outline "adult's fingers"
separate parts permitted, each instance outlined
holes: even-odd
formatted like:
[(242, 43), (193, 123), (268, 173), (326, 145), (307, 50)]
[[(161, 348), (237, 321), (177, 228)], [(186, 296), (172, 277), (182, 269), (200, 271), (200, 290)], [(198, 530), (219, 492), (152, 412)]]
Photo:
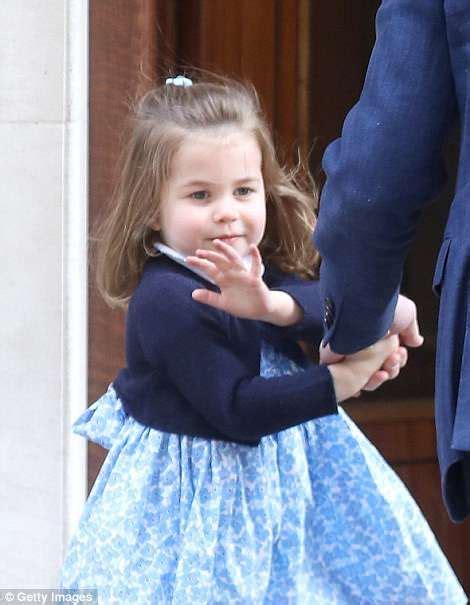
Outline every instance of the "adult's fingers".
[(423, 337), (420, 333), (418, 322), (416, 318), (399, 334), (401, 343), (409, 347), (418, 347), (422, 345), (424, 341)]
[(406, 346), (415, 347), (421, 346), (424, 340), (419, 330), (419, 326), (417, 316), (417, 310), (415, 302), (403, 295), (399, 295), (392, 325), (390, 329), (391, 333), (399, 335), (402, 343)]

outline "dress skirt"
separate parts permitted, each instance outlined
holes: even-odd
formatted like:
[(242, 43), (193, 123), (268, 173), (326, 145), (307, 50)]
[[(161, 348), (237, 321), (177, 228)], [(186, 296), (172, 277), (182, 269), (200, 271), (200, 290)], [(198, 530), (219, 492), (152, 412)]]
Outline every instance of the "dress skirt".
[[(73, 426), (73, 432), (110, 449), (86, 503), (78, 527), (69, 544), (60, 579), (61, 588), (97, 588), (100, 605), (181, 605), (462, 605), (468, 602), (426, 521), (402, 482), (341, 408), (339, 414), (318, 419), (262, 438), (257, 447), (162, 432), (145, 426), (127, 415), (111, 384), (107, 392), (81, 415)], [(303, 371), (301, 367), (266, 344), (262, 353), (261, 375), (267, 377)]]

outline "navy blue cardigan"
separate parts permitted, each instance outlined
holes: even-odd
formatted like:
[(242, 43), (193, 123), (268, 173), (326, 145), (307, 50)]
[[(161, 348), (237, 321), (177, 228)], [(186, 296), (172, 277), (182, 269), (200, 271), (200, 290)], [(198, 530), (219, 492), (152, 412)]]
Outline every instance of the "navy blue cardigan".
[(202, 287), (217, 291), (217, 287), (187, 268), (161, 254), (147, 261), (139, 284), (130, 300), (126, 326), (126, 368), (120, 371), (113, 384), (126, 412), (143, 424), (167, 432), (257, 445), (261, 437), (321, 416), (338, 413), (331, 373), (326, 366), (311, 365), (303, 372), (290, 376), (264, 378), (259, 375), (261, 345), (263, 340), (280, 345), (290, 342), (291, 351), (297, 338), (319, 344), (323, 335), (322, 311), (317, 282), (304, 280), (267, 266), (264, 278), (269, 288), (287, 291), (304, 310), (304, 319), (293, 326), (282, 328), (263, 322), (239, 319), (224, 312), (194, 301), (191, 297), (192, 290)]

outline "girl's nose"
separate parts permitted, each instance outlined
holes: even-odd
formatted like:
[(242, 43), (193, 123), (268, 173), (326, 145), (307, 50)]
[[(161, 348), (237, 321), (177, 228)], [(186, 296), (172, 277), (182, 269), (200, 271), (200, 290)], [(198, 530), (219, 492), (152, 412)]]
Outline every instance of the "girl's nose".
[(238, 215), (237, 210), (233, 201), (225, 199), (220, 201), (217, 205), (214, 211), (214, 222), (231, 222), (237, 219)]

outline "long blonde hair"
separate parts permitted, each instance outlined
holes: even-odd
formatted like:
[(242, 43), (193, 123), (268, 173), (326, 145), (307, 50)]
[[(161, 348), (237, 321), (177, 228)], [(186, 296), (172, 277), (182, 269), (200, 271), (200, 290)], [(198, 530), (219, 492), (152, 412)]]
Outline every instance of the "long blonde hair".
[(282, 167), (277, 158), (270, 130), (264, 117), (256, 91), (252, 85), (219, 76), (196, 83), (189, 87), (165, 85), (150, 90), (137, 102), (129, 122), (129, 139), (123, 150), (118, 167), (118, 178), (111, 200), (109, 213), (97, 230), (95, 240), (97, 248), (97, 283), (99, 291), (108, 304), (125, 308), (141, 276), (146, 259), (157, 254), (153, 246), (158, 236), (149, 224), (158, 217), (162, 186), (169, 177), (172, 159), (181, 144), (189, 134), (228, 126), (254, 134), (262, 153), (262, 170), (266, 193), (267, 211), (266, 231), (260, 244), (260, 251), (265, 261), (273, 263), (283, 271), (297, 273), (306, 278), (315, 277), (319, 261), (318, 253), (313, 248), (311, 237), (316, 220), (317, 194), (308, 170), (300, 162), (290, 171)]

